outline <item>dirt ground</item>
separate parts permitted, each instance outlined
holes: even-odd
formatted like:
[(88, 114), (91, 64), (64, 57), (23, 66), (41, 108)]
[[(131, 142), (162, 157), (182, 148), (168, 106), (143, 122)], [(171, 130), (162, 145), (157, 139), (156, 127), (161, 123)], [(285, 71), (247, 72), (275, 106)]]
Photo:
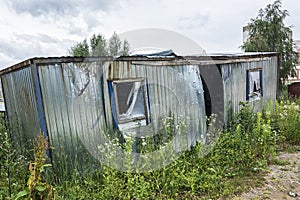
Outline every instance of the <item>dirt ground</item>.
[(241, 194), (241, 195), (232, 199), (237, 200), (260, 200), (264, 199), (281, 200), (300, 200), (300, 150), (294, 153), (282, 152), (276, 157), (277, 163), (269, 166), (269, 173), (265, 173), (265, 184), (260, 188), (251, 188), (249, 192)]

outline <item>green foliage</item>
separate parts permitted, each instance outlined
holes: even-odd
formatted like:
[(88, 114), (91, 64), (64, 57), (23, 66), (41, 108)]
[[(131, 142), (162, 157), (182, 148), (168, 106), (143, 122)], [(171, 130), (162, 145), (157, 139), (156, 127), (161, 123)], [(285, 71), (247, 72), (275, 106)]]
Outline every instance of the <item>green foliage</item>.
[(42, 132), (37, 138), (37, 144), (34, 145), (34, 158), (35, 158), (34, 162), (30, 162), (29, 165), (29, 169), (30, 175), (27, 182), (27, 186), (25, 190), (20, 191), (14, 198), (16, 200), (22, 197), (28, 196), (27, 197), (27, 199), (55, 199), (54, 193), (54, 189), (53, 187), (42, 180), (42, 175), (45, 171), (45, 167), (51, 166), (51, 164), (45, 164), (46, 156), (46, 151), (48, 148), (48, 142), (46, 138), (45, 140)]
[[(281, 140), (284, 140), (293, 145), (300, 145), (300, 100), (294, 100), (287, 99), (280, 101), (276, 102), (275, 107), (273, 110), (269, 109), (269, 111), (264, 111), (264, 117), (270, 120), (272, 128), (279, 134)], [(273, 104), (270, 105), (273, 106)]]
[[(272, 129), (270, 120), (263, 118), (262, 113), (254, 113), (249, 106), (245, 104), (238, 115), (235, 116), (235, 122), (231, 123), (231, 127), (220, 136), (214, 147), (207, 156), (203, 156), (203, 153), (206, 149), (199, 143), (189, 151), (183, 153), (181, 157), (170, 165), (162, 169), (156, 171), (144, 173), (140, 173), (120, 172), (107, 166), (103, 166), (97, 177), (102, 181), (96, 181), (98, 185), (94, 191), (91, 198), (100, 199), (185, 199), (214, 198), (222, 197), (230, 195), (235, 192), (244, 190), (248, 187), (239, 181), (249, 177), (253, 180), (266, 165), (269, 159), (276, 153), (277, 133)], [(56, 188), (61, 195), (60, 198), (73, 198), (68, 194), (78, 193), (75, 184), (70, 191), (65, 192)], [(84, 191), (91, 191), (94, 186), (95, 181), (92, 177), (88, 177), (84, 180), (92, 185), (84, 184)], [(165, 119), (165, 128), (167, 133), (172, 133), (172, 118)], [(91, 193), (80, 193), (80, 199), (88, 198)], [(129, 148), (133, 145), (125, 145)]]
[(128, 56), (129, 54), (130, 49), (130, 45), (128, 41), (125, 39), (123, 42), (122, 49), (121, 47), (120, 54), (122, 56)]
[(71, 47), (70, 51), (69, 49), (69, 54), (72, 56), (125, 56), (129, 54), (130, 47), (128, 42), (129, 41), (125, 40), (122, 42), (118, 35), (117, 35), (115, 31), (107, 43), (107, 41), (103, 35), (99, 33), (98, 35), (94, 34), (91, 36), (89, 44), (85, 38), (82, 42), (80, 42)]
[(23, 185), (26, 184), (27, 175), (26, 170), (27, 164), (28, 166), (27, 158), (18, 154), (16, 149), (11, 140), (8, 132), (5, 126), (7, 126), (2, 118), (0, 121), (0, 199), (10, 199), (15, 194), (22, 189)]
[(110, 55), (115, 56), (119, 55), (122, 43), (119, 37), (116, 33), (115, 31), (109, 40), (109, 47), (108, 45), (109, 53)]
[(84, 40), (83, 41), (78, 43), (69, 50), (69, 53), (73, 56), (88, 56), (89, 54), (89, 46), (86, 39)]
[(99, 33), (98, 35), (93, 34), (93, 35), (90, 40), (90, 44), (91, 50), (90, 55), (95, 56), (106, 56), (108, 55), (107, 44), (105, 37)]
[[(286, 99), (275, 103), (272, 102), (261, 112), (254, 113), (251, 107), (247, 104), (241, 104), (242, 107), (239, 113), (235, 115), (227, 130), (222, 133), (210, 151), (206, 155), (207, 150), (203, 145), (199, 143), (189, 151), (183, 152), (180, 158), (169, 165), (159, 170), (143, 173), (122, 172), (102, 165), (100, 169), (80, 177), (76, 173), (69, 175), (68, 179), (55, 183), (55, 198), (58, 199), (210, 199), (225, 198), (246, 190), (250, 187), (259, 185), (263, 183), (260, 172), (264, 170), (268, 163), (279, 163), (274, 157), (277, 150), (278, 144), (300, 144), (299, 121), (299, 112), (300, 100), (290, 100)], [(35, 195), (48, 193), (45, 183), (40, 177), (41, 173), (39, 169), (43, 169), (44, 152), (41, 150), (33, 163), (39, 163), (34, 170), (30, 170), (30, 177), (28, 182), (35, 183), (31, 185), (31, 190), (27, 188), (14, 197), (28, 196), (30, 193)], [(165, 129), (166, 133), (172, 133), (174, 130), (172, 117), (165, 119)], [(123, 146), (126, 151), (132, 152), (132, 145), (134, 141), (127, 140)], [(6, 189), (2, 186), (0, 192), (3, 197), (9, 196)], [(184, 134), (184, 120), (179, 122), (180, 129)], [(20, 184), (16, 178), (11, 179), (12, 183)], [(145, 152), (151, 151), (150, 146), (146, 146)], [(2, 152), (1, 161), (7, 159)], [(1, 167), (1, 175), (5, 170)], [(7, 139), (1, 138), (1, 142)], [(14, 188), (12, 194), (16, 194)], [(10, 160), (6, 163), (14, 162)]]
[(281, 0), (276, 0), (273, 4), (269, 4), (265, 9), (260, 9), (258, 16), (254, 19), (251, 19), (251, 21), (246, 28), (248, 29), (249, 33), (249, 37), (242, 47), (246, 52), (279, 52), (280, 54), (281, 62), (280, 77), (284, 82), (288, 77), (288, 75), (295, 76), (295, 68), (297, 64), (298, 60), (298, 53), (294, 49), (294, 43), (292, 37), (292, 32), (291, 27), (286, 27), (284, 23), (284, 19), (288, 16), (288, 10), (281, 10)]

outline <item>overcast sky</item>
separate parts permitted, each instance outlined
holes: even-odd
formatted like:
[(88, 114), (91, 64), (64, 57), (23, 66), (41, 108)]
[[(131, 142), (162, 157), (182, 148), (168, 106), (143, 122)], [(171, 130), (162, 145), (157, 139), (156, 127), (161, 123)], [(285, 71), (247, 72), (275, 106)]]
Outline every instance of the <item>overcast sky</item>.
[[(152, 28), (165, 29), (177, 32), (184, 35), (194, 41), (209, 53), (224, 52), (236, 52), (241, 51), (239, 47), (242, 43), (242, 27), (248, 24), (251, 18), (255, 18), (260, 8), (264, 8), (268, 4), (274, 2), (271, 0), (229, 0), (225, 1), (217, 0), (67, 0), (12, 0), (1, 2), (0, 11), (0, 68), (4, 68), (21, 61), (33, 57), (65, 56), (68, 55), (68, 49), (77, 42), (89, 37), (94, 33), (102, 33), (108, 39), (115, 30), (119, 34), (137, 29), (146, 28)], [(289, 11), (290, 16), (286, 19), (285, 24), (289, 26), (293, 24), (294, 39), (300, 39), (300, 5), (299, 0), (283, 0), (283, 8)]]

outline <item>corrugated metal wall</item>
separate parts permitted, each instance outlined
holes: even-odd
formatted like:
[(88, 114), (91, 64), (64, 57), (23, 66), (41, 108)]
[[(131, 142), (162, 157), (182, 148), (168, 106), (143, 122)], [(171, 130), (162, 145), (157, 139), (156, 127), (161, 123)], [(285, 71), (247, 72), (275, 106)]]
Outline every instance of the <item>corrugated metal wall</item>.
[[(151, 124), (147, 126), (138, 127), (123, 131), (122, 134), (129, 136), (133, 134), (141, 133), (148, 137), (154, 135), (163, 129), (164, 124), (164, 120), (172, 115), (174, 117), (175, 125), (180, 122), (185, 124), (186, 128), (185, 130), (186, 134), (174, 139), (174, 147), (179, 151), (194, 145), (198, 141), (203, 138), (205, 131), (205, 109), (202, 85), (198, 68), (195, 66), (171, 66), (133, 65), (129, 62), (122, 62), (116, 61), (112, 63), (89, 63), (85, 64), (81, 63), (66, 63), (38, 66), (40, 84), (43, 98), (45, 114), (51, 144), (54, 148), (53, 153), (54, 162), (61, 162), (57, 165), (66, 168), (65, 163), (69, 163), (74, 168), (86, 167), (85, 159), (89, 159), (89, 156), (84, 157), (86, 150), (96, 158), (100, 160), (107, 155), (102, 155), (98, 148), (101, 145), (108, 142), (106, 138), (113, 128), (113, 124), (110, 99), (108, 89), (107, 80), (114, 79), (118, 79), (147, 78), (149, 93)], [(68, 156), (62, 159), (61, 156)], [(60, 161), (68, 161), (64, 163)]]
[(87, 149), (91, 154), (95, 154), (94, 150), (96, 150), (97, 143), (100, 139), (100, 132), (106, 132), (106, 127), (102, 90), (100, 78), (97, 80), (93, 71), (103, 69), (99, 63), (70, 63), (61, 63), (50, 65), (39, 66), (39, 77), (44, 104), (45, 114), (51, 145), (54, 147), (53, 152), (53, 160), (61, 170), (65, 171), (69, 167), (83, 171), (83, 168), (91, 167), (92, 157), (88, 154)]
[[(108, 139), (116, 132), (113, 128), (113, 120), (108, 81), (123, 79), (146, 78), (149, 98), (151, 123), (146, 126), (135, 127), (120, 132), (124, 135), (143, 138), (141, 136), (154, 137), (158, 133), (167, 133), (165, 125), (166, 121), (172, 118), (174, 137), (171, 142), (176, 151), (184, 150), (195, 144), (196, 140), (201, 141), (205, 140), (206, 127), (204, 94), (200, 76), (199, 63), (195, 65), (164, 61), (151, 62), (143, 61), (134, 61), (90, 62), (82, 63), (69, 61), (63, 62), (58, 59), (53, 63), (49, 58), (46, 63), (51, 64), (34, 64), (16, 71), (1, 75), (9, 121), (17, 123), (19, 131), (13, 131), (14, 138), (19, 139), (21, 145), (26, 144), (28, 138), (34, 138), (43, 126), (43, 119), (45, 119), (53, 154), (53, 159), (56, 169), (66, 174), (66, 170), (77, 169), (81, 171), (85, 168), (99, 166), (94, 158), (102, 160), (110, 153), (110, 149), (101, 150), (99, 146), (112, 142)], [(224, 87), (224, 117), (226, 122), (229, 117), (228, 112), (231, 108), (234, 112), (239, 110), (239, 103), (246, 101), (246, 80), (247, 70), (261, 68), (263, 77), (263, 97), (258, 101), (250, 102), (257, 107), (261, 106), (264, 101), (275, 100), (277, 85), (277, 56), (242, 61), (220, 65)], [(179, 130), (178, 126), (183, 126), (185, 130)]]
[(152, 131), (158, 132), (158, 129), (162, 127), (162, 119), (169, 117), (171, 112), (174, 116), (176, 125), (180, 119), (186, 123), (187, 141), (186, 145), (190, 145), (195, 144), (196, 140), (200, 140), (201, 136), (204, 136), (205, 130), (205, 106), (203, 89), (198, 66), (192, 65), (180, 65), (170, 66), (167, 62), (156, 65), (155, 64), (149, 65), (147, 62), (136, 64), (128, 62), (115, 62), (109, 66), (112, 69), (107, 70), (108, 79), (120, 79), (141, 78), (146, 77), (148, 82), (151, 119), (152, 125), (143, 127), (143, 131), (146, 132)]
[(262, 76), (263, 84), (262, 82), (263, 90), (263, 97), (259, 100), (249, 101), (250, 105), (253, 105), (256, 110), (261, 108), (265, 103), (276, 99), (277, 85), (277, 73), (278, 59), (277, 55), (272, 57), (265, 57), (260, 60), (252, 61), (250, 58), (248, 62), (231, 63), (220, 65), (222, 70), (222, 75), (224, 86), (224, 102), (225, 110), (224, 108), (225, 117), (225, 121), (229, 121), (228, 120), (230, 113), (238, 112), (240, 108), (240, 102), (246, 102), (246, 82), (247, 70), (259, 69), (260, 67), (262, 70)]
[(6, 74), (1, 77), (4, 90), (6, 106), (7, 115), (9, 116), (9, 121), (12, 129), (11, 133), (14, 140), (19, 141), (19, 143), (15, 143), (20, 145), (17, 150), (21, 152), (25, 151), (25, 146), (27, 146), (27, 151), (29, 150), (28, 146), (32, 147), (32, 141), (29, 139), (32, 139), (40, 133), (40, 124), (37, 106), (36, 93), (35, 94), (34, 82), (32, 73), (32, 69), (29, 65), (28, 67), (17, 71), (13, 73)]

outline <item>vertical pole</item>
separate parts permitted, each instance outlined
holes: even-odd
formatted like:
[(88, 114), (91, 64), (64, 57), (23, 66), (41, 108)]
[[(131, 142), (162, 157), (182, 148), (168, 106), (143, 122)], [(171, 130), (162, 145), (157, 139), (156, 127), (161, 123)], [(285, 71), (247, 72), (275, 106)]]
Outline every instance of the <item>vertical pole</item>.
[(276, 98), (280, 98), (279, 97), (281, 93), (281, 85), (279, 84), (282, 84), (280, 78), (280, 73), (281, 57), (279, 53), (278, 52), (276, 56), (277, 58), (277, 85)]
[(262, 87), (264, 87), (263, 82), (263, 69), (261, 70), (259, 70), (259, 76), (260, 82), (260, 86), (261, 92), (260, 90), (261, 96), (264, 96), (263, 92), (264, 88)]
[(249, 100), (249, 70), (247, 70), (246, 73), (246, 100)]
[[(38, 68), (36, 64), (37, 63), (33, 63), (33, 67), (32, 70), (35, 90), (36, 98), (37, 102), (37, 106), (39, 118), (41, 129), (44, 135), (44, 139), (46, 139), (48, 136), (48, 143), (49, 141), (49, 140), (45, 116), (43, 105), (43, 99), (41, 91), (39, 77), (38, 72)], [(47, 149), (46, 153), (48, 157), (52, 160), (52, 158), (51, 153), (49, 149)]]
[(116, 104), (114, 94), (113, 83), (112, 81), (108, 81), (109, 91), (110, 96), (111, 106), (113, 117), (113, 125), (114, 129), (118, 129), (118, 118), (116, 108)]

